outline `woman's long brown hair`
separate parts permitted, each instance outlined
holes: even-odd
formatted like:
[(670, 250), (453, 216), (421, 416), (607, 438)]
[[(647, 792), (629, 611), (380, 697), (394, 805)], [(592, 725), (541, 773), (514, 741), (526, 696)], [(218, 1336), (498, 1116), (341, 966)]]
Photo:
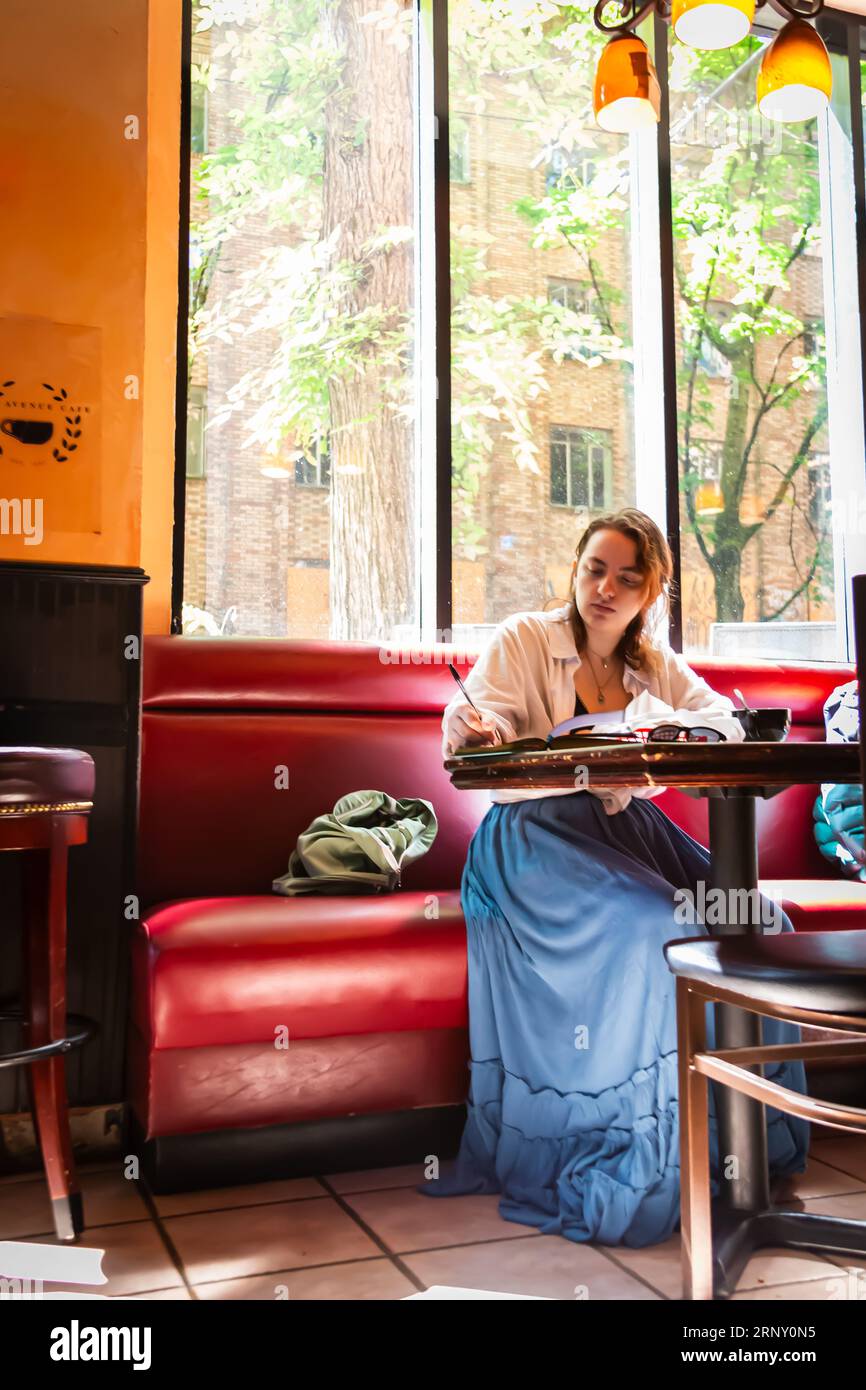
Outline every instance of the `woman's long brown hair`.
[[(579, 563), (593, 535), (603, 529), (617, 530), (635, 542), (638, 566), (642, 569), (648, 589), (642, 608), (625, 629), (616, 651), (633, 670), (648, 664), (652, 669), (655, 664), (655, 648), (645, 629), (646, 614), (658, 598), (662, 595), (664, 612), (670, 615), (670, 594), (673, 581), (673, 558), (666, 538), (651, 517), (636, 508), (626, 508), (595, 518), (580, 537), (575, 553)], [(587, 630), (573, 594), (568, 603), (577, 652), (583, 653), (587, 640)]]

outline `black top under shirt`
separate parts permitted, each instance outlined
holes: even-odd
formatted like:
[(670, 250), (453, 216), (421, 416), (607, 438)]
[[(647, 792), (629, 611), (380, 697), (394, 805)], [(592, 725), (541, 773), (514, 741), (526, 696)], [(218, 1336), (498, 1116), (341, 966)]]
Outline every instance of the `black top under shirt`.
[(589, 713), (579, 695), (575, 692), (575, 700), (574, 717), (584, 714)]

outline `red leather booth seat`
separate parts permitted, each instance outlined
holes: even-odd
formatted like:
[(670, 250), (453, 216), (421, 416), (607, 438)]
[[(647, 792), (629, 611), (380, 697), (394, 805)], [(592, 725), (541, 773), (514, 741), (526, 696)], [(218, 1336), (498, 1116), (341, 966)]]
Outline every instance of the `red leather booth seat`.
[[(486, 793), (454, 791), (441, 764), (441, 711), (455, 690), (443, 647), (397, 653), (371, 645), (264, 640), (151, 637), (145, 641), (139, 857), (142, 914), (133, 934), (128, 1093), (136, 1131), (145, 1146), (186, 1139), (200, 1155), (213, 1154), (221, 1136), (260, 1135), (269, 1127), (342, 1123), (339, 1148), (325, 1146), (334, 1169), (361, 1167), (345, 1120), (456, 1111), (468, 1093), (466, 942), (458, 890), (469, 839), (489, 804)], [(302, 830), (346, 792), (369, 787), (432, 801), (440, 827), (433, 849), (407, 871), (401, 891), (384, 897), (283, 898), (270, 891)], [(835, 877), (813, 841), (810, 810), (818, 787), (789, 788), (758, 805), (761, 887), (785, 906), (798, 930), (847, 928), (866, 902), (866, 887)], [(822, 703), (832, 688), (853, 675), (849, 667), (693, 661), (693, 665), (717, 689), (732, 696), (736, 684), (751, 704), (792, 707), (794, 740), (823, 738)], [(707, 844), (707, 802), (669, 790), (658, 803), (695, 838)], [(251, 1177), (242, 1155), (202, 1170), (234, 1182)], [(200, 1171), (188, 1162), (180, 1179), (167, 1161), (156, 1186), (196, 1185)], [(456, 657), (462, 675), (472, 666)]]

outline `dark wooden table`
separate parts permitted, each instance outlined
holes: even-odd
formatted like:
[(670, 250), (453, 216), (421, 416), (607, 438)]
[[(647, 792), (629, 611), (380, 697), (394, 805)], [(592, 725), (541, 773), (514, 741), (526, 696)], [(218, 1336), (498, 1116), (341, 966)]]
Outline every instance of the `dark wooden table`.
[[(860, 746), (852, 743), (727, 741), (718, 743), (623, 744), (507, 754), (495, 749), (469, 756), (455, 756), (444, 762), (454, 785), (460, 789), (535, 788), (577, 788), (578, 768), (587, 769), (582, 785), (596, 789), (652, 786), (677, 788), (692, 796), (709, 798), (710, 885), (723, 890), (759, 888), (755, 799), (771, 797), (788, 785), (826, 782), (861, 783)], [(765, 1109), (756, 1101), (727, 1087), (715, 1089), (720, 1154), (742, 1154), (739, 1177), (727, 1182), (713, 1205), (715, 1282), (718, 1289), (732, 1292), (743, 1267), (760, 1243), (761, 1222), (751, 1219), (770, 1210)], [(761, 1045), (761, 1017), (727, 1005), (715, 1006), (717, 1049)], [(760, 920), (709, 927), (712, 934), (761, 932)], [(806, 1248), (828, 1248), (815, 1227), (816, 1244)]]

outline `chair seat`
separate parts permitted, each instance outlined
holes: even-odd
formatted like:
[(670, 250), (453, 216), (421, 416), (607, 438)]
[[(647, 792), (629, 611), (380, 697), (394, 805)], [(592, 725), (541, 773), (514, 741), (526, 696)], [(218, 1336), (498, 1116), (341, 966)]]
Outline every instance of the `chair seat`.
[(663, 950), (669, 967), (675, 975), (727, 989), (760, 1002), (822, 1012), (866, 1017), (866, 930), (845, 930), (826, 933), (788, 933), (773, 935), (738, 935), (667, 942)]
[(94, 764), (91, 755), (77, 748), (23, 747), (0, 747), (0, 806), (9, 814), (13, 808), (37, 805), (92, 801), (95, 782)]

